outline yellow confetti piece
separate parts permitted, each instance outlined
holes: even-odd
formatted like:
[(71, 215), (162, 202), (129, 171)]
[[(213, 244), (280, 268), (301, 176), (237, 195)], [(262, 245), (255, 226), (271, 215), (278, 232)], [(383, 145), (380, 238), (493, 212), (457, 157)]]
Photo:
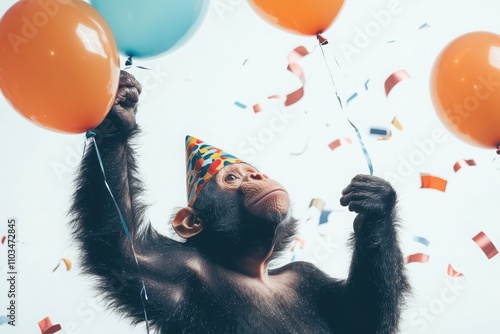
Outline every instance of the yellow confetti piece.
[(394, 117), (392, 121), (391, 120), (391, 124), (398, 130), (401, 131), (403, 130), (403, 126), (402, 125), (396, 117)]
[(59, 263), (53, 270), (54, 273), (59, 267), (62, 261), (65, 265), (68, 272), (72, 267), (72, 263), (70, 259), (66, 258), (62, 258)]
[(309, 207), (314, 207), (321, 211), (324, 207), (326, 204), (327, 203), (323, 200), (318, 198), (313, 198), (310, 203)]

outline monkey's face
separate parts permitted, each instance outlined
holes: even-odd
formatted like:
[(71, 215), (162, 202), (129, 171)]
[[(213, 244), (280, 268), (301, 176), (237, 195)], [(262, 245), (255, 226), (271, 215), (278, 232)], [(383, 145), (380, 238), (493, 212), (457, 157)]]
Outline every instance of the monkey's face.
[(290, 199), (288, 193), (282, 185), (265, 174), (258, 172), (253, 166), (243, 163), (229, 165), (220, 170), (215, 177), (216, 184), (223, 190), (241, 196), (244, 208), (252, 215), (259, 218), (266, 219), (278, 216), (282, 219), (287, 215), (290, 207)]
[(239, 163), (229, 165), (220, 170), (203, 188), (193, 206), (203, 227), (202, 231), (190, 239), (198, 248), (217, 257), (262, 256), (267, 253), (274, 245), (278, 227), (289, 219), (290, 198), (288, 194), (282, 185), (271, 179), (248, 164)]

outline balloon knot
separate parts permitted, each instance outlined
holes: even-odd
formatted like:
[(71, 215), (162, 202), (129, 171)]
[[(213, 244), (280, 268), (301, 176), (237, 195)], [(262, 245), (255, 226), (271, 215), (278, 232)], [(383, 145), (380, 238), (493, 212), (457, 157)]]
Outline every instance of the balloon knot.
[(125, 64), (125, 66), (131, 66), (133, 65), (133, 61), (132, 56), (129, 56), (126, 61)]
[(322, 45), (326, 45), (328, 44), (328, 40), (323, 36), (321, 34), (317, 34), (317, 38), (321, 46)]
[(96, 133), (91, 131), (87, 131), (86, 134), (86, 139), (88, 139), (96, 136)]

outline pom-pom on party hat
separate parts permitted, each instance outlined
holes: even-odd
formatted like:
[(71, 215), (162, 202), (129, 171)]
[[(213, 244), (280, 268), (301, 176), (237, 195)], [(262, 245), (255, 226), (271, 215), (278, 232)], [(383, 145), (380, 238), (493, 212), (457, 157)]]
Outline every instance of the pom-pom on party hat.
[(231, 164), (244, 162), (243, 161), (230, 154), (210, 145), (195, 137), (190, 136), (186, 136), (186, 178), (188, 205), (192, 207), (202, 189), (217, 172), (226, 166)]

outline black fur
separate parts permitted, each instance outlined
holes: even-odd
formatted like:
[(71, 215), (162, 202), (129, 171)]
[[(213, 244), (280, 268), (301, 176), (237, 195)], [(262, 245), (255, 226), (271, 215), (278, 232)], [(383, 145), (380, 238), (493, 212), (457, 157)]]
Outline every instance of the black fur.
[[(354, 334), (392, 334), (397, 332), (405, 294), (409, 287), (404, 269), (404, 262), (398, 243), (396, 229), (396, 194), (388, 183), (375, 177), (356, 176), (344, 193), (340, 203), (359, 213), (355, 221), (355, 232), (352, 238), (353, 255), (348, 278), (343, 281), (331, 278), (309, 263), (295, 262), (269, 272), (271, 278), (284, 278), (279, 289), (269, 292), (225, 267), (225, 263), (235, 257), (257, 251), (261, 245), (275, 244), (273, 259), (281, 251), (286, 250), (295, 233), (296, 221), (289, 217), (275, 217), (273, 226), (260, 222), (252, 227), (245, 223), (247, 217), (238, 199), (223, 193), (212, 183), (207, 184), (195, 207), (202, 219), (208, 223), (202, 233), (187, 242), (177, 242), (156, 232), (145, 219), (146, 206), (139, 201), (144, 188), (138, 177), (135, 154), (130, 142), (140, 131), (136, 128), (116, 126), (116, 133), (97, 138), (109, 185), (126, 219), (132, 240), (127, 239), (111, 197), (106, 187), (93, 144), (89, 146), (76, 180), (76, 187), (71, 208), (71, 226), (82, 252), (82, 264), (87, 274), (98, 279), (96, 286), (103, 297), (119, 312), (136, 324), (145, 320), (141, 297), (142, 281), (146, 287), (148, 299), (145, 303), (150, 325), (159, 334), (191, 333), (205, 333), (224, 334), (233, 333), (331, 333)], [(140, 264), (138, 271), (135, 256)]]
[(291, 217), (276, 214), (265, 219), (254, 217), (244, 207), (242, 194), (225, 192), (220, 189), (215, 182), (208, 182), (201, 192), (193, 207), (201, 219), (205, 223), (202, 232), (188, 240), (187, 244), (192, 245), (216, 262), (223, 264), (227, 261), (251, 255), (264, 255), (254, 253), (261, 251), (266, 252), (275, 244), (272, 260), (279, 256), (293, 239), (296, 233), (297, 225), (297, 220)]

